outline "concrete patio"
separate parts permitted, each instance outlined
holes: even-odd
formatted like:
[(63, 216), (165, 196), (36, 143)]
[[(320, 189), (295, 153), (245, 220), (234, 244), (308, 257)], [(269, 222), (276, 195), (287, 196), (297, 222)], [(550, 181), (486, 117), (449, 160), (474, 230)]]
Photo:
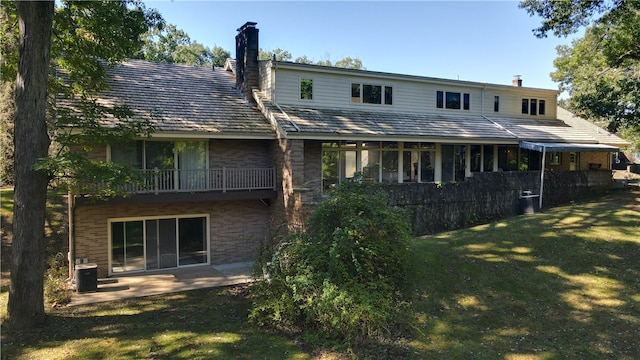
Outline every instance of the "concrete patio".
[(73, 293), (70, 306), (82, 305), (110, 301), (191, 290), (205, 288), (244, 284), (254, 281), (251, 270), (254, 263), (250, 262), (212, 266), (207, 265), (154, 272), (149, 272), (142, 274), (113, 276), (108, 278), (98, 279), (97, 291), (91, 292)]

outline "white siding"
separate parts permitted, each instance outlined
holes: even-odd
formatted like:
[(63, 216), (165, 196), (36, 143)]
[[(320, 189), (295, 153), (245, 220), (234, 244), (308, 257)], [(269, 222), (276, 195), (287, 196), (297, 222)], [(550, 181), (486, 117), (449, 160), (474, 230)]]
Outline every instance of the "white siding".
[[(408, 79), (402, 77), (384, 76), (376, 77), (366, 73), (359, 77), (357, 71), (338, 73), (318, 71), (314, 72), (312, 67), (298, 69), (282, 68), (271, 68), (271, 77), (263, 75), (261, 79), (262, 89), (268, 97), (270, 92), (277, 103), (302, 107), (334, 108), (375, 111), (430, 113), (448, 115), (484, 115), (492, 117), (505, 117), (554, 119), (556, 115), (556, 92), (551, 90), (504, 86), (496, 86), (443, 80), (435, 81)], [(351, 103), (351, 86), (352, 82), (393, 87), (393, 105)], [(449, 109), (436, 107), (436, 91), (470, 94), (470, 109)], [(522, 98), (546, 100), (546, 115), (530, 115), (521, 113)], [(300, 100), (300, 78), (313, 79), (313, 100)], [(500, 112), (494, 112), (494, 96), (500, 96)], [(276, 89), (270, 89), (274, 84)]]

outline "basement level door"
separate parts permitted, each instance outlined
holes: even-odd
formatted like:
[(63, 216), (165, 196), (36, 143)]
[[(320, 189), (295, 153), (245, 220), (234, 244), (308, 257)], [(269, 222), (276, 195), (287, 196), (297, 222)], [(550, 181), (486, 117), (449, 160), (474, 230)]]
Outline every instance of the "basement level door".
[(208, 263), (207, 233), (206, 228), (207, 221), (206, 217), (186, 217), (182, 218), (170, 218), (111, 222), (111, 272), (116, 273), (163, 269)]

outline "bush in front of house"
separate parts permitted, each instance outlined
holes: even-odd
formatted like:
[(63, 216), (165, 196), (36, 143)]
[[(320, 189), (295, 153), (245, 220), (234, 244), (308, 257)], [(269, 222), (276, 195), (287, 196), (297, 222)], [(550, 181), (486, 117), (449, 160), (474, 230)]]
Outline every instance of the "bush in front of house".
[(411, 237), (409, 223), (401, 210), (388, 206), (388, 196), (375, 184), (365, 184), (359, 181), (341, 183), (332, 192), (330, 198), (318, 205), (305, 225), (306, 231), (285, 237), (271, 249), (263, 264), (267, 279), (252, 286), (253, 306), (250, 313), (250, 319), (257, 324), (291, 332), (304, 331), (306, 337), (312, 339), (319, 337), (355, 343), (372, 337), (386, 336), (405, 324), (404, 314), (408, 304), (405, 300), (408, 248)]

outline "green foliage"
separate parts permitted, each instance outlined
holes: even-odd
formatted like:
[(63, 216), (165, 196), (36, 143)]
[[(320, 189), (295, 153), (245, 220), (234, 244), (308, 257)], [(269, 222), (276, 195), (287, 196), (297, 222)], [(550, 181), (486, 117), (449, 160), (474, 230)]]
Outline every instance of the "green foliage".
[[(334, 64), (330, 59), (314, 61), (305, 55), (294, 59), (293, 62), (298, 63), (342, 68), (357, 69), (364, 69), (361, 59), (355, 58), (347, 57), (337, 61)], [(282, 49), (278, 48), (273, 50), (267, 50), (259, 49), (259, 60), (271, 60), (275, 54), (276, 61), (290, 61), (294, 58), (291, 53)]]
[(553, 80), (561, 83), (561, 89), (567, 91), (571, 97), (567, 104), (571, 111), (595, 121), (600, 121), (612, 131), (629, 129), (636, 133), (640, 126), (640, 45), (640, 1), (557, 1), (525, 0), (519, 5), (531, 15), (539, 15), (542, 19), (542, 25), (533, 31), (537, 37), (545, 37), (549, 30), (558, 36), (566, 36), (587, 25), (584, 37), (573, 41), (571, 46), (558, 46), (558, 57), (554, 63), (557, 70), (551, 74)]
[(375, 184), (365, 184), (356, 181), (340, 183), (331, 193), (331, 197), (316, 208), (306, 224), (306, 232), (294, 234), (281, 240), (275, 247), (263, 266), (269, 278), (251, 288), (255, 301), (249, 318), (254, 322), (287, 331), (302, 329), (313, 338), (320, 335), (351, 344), (378, 336), (386, 336), (405, 325), (402, 314), (406, 306), (405, 297), (409, 242), (411, 238), (409, 226), (405, 216), (400, 210), (388, 206), (388, 196)]
[(44, 293), (45, 301), (53, 306), (56, 306), (68, 304), (71, 300), (71, 291), (68, 285), (68, 270), (65, 257), (61, 252), (51, 257), (45, 274), (44, 285)]
[(188, 34), (171, 23), (166, 26), (156, 26), (143, 35), (144, 45), (139, 53), (136, 57), (147, 60), (160, 62), (177, 63), (200, 66), (222, 66), (229, 54), (221, 48), (217, 47), (212, 50), (196, 41), (192, 41)]
[[(57, 71), (52, 71), (49, 83), (49, 94), (56, 97), (50, 103), (48, 124), (53, 145), (50, 149), (50, 157), (40, 160), (38, 167), (49, 171), (50, 178), (59, 184), (77, 188), (74, 177), (87, 178), (84, 172), (107, 181), (132, 178), (122, 175), (123, 170), (79, 158), (92, 146), (100, 144), (114, 144), (126, 142), (136, 137), (149, 136), (153, 129), (148, 119), (133, 118), (133, 112), (125, 105), (107, 106), (98, 102), (95, 95), (106, 89), (106, 68), (131, 57), (139, 51), (143, 44), (141, 35), (153, 27), (161, 27), (164, 21), (157, 11), (146, 9), (141, 1), (135, 0), (117, 1), (59, 1), (55, 9), (51, 52), (52, 66)], [(0, 40), (3, 52), (1, 67), (3, 81), (14, 81), (16, 74), (18, 57), (16, 8), (14, 2), (8, 2), (0, 8), (1, 29)], [(13, 146), (5, 136), (11, 136), (14, 109), (11, 102), (3, 102), (0, 114), (0, 125), (3, 131), (3, 142), (2, 183), (12, 183), (13, 171), (8, 165), (13, 157)], [(10, 90), (6, 85), (3, 89), (3, 99)], [(110, 184), (106, 187), (118, 188), (118, 184)], [(102, 169), (101, 173), (95, 169)]]

